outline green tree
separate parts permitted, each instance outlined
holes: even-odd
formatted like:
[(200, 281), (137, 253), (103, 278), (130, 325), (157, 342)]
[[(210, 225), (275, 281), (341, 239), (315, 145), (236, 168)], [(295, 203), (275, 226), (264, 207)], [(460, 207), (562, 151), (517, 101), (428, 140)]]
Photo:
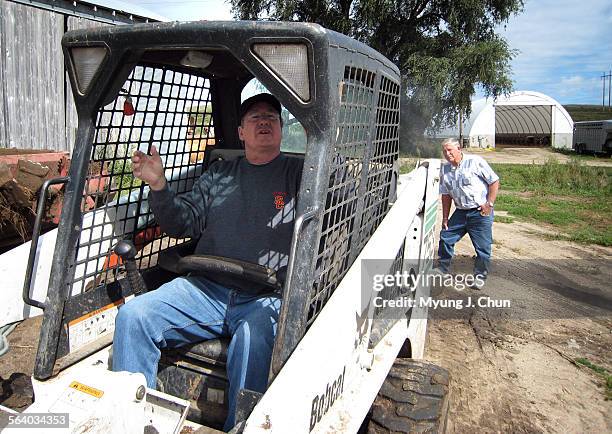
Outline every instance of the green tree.
[(455, 123), (460, 112), (469, 115), (471, 104), (470, 100), (479, 84), (486, 96), (497, 96), (511, 91), (510, 62), (515, 53), (495, 31), (513, 15), (522, 11), (524, 0), (270, 0), (230, 0), (236, 18), (253, 20), (265, 18), (274, 20), (312, 22), (354, 37), (381, 52), (398, 66), (402, 74), (402, 144), (415, 143), (415, 137), (421, 137), (426, 128), (435, 128)]

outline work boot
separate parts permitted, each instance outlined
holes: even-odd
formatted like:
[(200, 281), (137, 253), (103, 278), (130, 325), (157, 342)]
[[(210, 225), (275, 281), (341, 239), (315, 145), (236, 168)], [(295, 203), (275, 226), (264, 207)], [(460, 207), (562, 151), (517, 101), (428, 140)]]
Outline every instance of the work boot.
[(486, 274), (476, 274), (474, 283), (470, 286), (471, 289), (476, 290), (482, 290), (484, 287), (486, 283), (486, 278), (487, 278)]

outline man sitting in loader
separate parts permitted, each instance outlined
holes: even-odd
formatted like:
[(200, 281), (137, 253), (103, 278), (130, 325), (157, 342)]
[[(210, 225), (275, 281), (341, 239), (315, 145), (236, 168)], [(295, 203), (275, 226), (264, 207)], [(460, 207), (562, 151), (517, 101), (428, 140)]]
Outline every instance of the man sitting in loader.
[[(137, 150), (132, 158), (134, 175), (150, 185), (149, 203), (158, 223), (168, 235), (179, 238), (189, 237), (197, 241), (195, 253), (232, 258), (266, 266), (277, 271), (287, 265), (294, 223), (297, 195), (302, 172), (302, 161), (282, 154), (280, 150), (282, 135), (281, 104), (271, 94), (258, 94), (244, 101), (240, 108), (239, 138), (244, 142), (245, 158), (214, 163), (198, 180), (191, 191), (179, 196), (168, 188), (161, 159), (156, 149), (152, 147), (150, 156)], [(156, 290), (141, 295), (125, 304), (117, 314), (113, 345), (113, 371), (143, 372), (149, 388), (155, 388), (158, 364), (162, 348), (173, 348), (204, 340), (231, 336), (227, 359), (227, 375), (229, 382), (229, 412), (223, 429), (228, 430), (234, 426), (236, 397), (241, 388), (262, 392), (267, 388), (268, 374), (280, 306), (280, 296), (262, 285), (216, 277), (188, 274), (163, 285)]]

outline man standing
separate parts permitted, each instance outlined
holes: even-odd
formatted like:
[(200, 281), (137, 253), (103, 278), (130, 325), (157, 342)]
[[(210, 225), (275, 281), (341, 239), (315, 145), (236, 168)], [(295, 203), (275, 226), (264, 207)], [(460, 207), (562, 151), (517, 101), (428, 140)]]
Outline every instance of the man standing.
[[(166, 233), (177, 238), (189, 237), (197, 241), (195, 253), (226, 257), (264, 265), (277, 271), (287, 265), (295, 215), (296, 202), (302, 171), (302, 161), (279, 153), (282, 137), (281, 104), (271, 94), (259, 94), (244, 101), (240, 108), (239, 138), (244, 142), (245, 158), (214, 163), (201, 177), (189, 193), (178, 195), (168, 188), (161, 159), (154, 146), (150, 156), (138, 151), (132, 157), (134, 175), (150, 185), (149, 203), (157, 221)], [(199, 341), (223, 337), (231, 337), (227, 358), (227, 374), (229, 381), (229, 413), (224, 427), (226, 431), (234, 426), (236, 398), (239, 390), (243, 388), (264, 392), (267, 386), (269, 368), (280, 307), (280, 298), (270, 290), (251, 283), (215, 277), (189, 276), (180, 277), (128, 302), (119, 310), (113, 342), (113, 371), (143, 372), (149, 388), (155, 388), (161, 349), (178, 347)]]
[[(443, 218), (438, 252), (439, 258), (439, 270), (444, 273), (449, 273), (451, 260), (454, 254), (454, 245), (468, 232), (476, 253), (476, 259), (474, 269), (475, 276), (480, 277), (476, 282), (485, 280), (488, 274), (491, 255), (493, 214), (493, 209), (500, 183), (499, 178), (484, 159), (480, 156), (463, 154), (459, 142), (455, 139), (448, 139), (443, 142), (443, 153), (447, 163), (441, 166), (440, 192), (442, 196)], [(449, 214), (453, 201), (456, 209), (449, 220)], [(474, 285), (479, 289), (483, 285)]]

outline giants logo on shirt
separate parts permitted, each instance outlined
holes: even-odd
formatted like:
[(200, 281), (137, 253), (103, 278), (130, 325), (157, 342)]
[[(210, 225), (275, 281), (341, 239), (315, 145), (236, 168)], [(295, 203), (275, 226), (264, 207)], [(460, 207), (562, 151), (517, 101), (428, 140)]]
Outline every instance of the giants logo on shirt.
[(274, 192), (273, 191), (275, 208), (278, 209), (283, 209), (285, 206), (285, 199), (288, 193), (284, 192)]

